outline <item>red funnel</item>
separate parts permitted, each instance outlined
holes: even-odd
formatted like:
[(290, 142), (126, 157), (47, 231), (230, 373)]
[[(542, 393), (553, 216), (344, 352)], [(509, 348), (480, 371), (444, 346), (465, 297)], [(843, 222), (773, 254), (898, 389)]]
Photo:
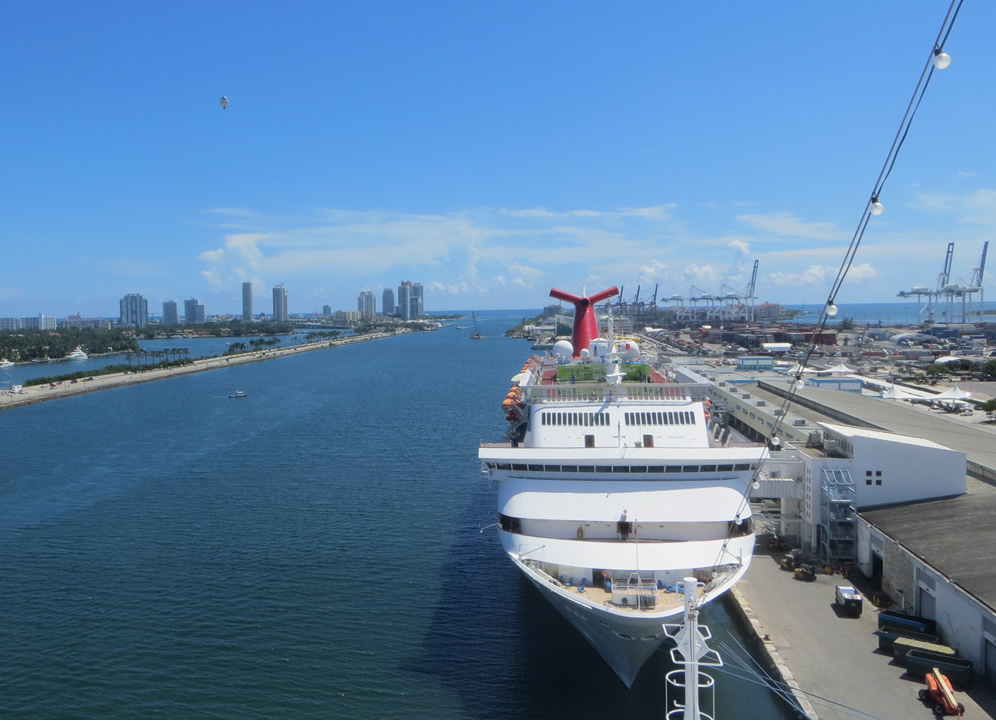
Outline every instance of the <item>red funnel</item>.
[(591, 341), (598, 336), (598, 328), (594, 304), (618, 294), (618, 287), (613, 287), (590, 296), (581, 297), (555, 289), (551, 289), (550, 296), (573, 304), (575, 308), (572, 336), (573, 358), (580, 358), (581, 350), (589, 348)]

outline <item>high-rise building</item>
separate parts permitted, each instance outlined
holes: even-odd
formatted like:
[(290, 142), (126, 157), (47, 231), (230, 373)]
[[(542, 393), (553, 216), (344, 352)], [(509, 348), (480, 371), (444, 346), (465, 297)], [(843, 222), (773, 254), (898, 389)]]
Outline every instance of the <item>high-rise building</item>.
[(252, 282), (243, 282), (242, 287), (242, 321), (253, 321), (253, 287)]
[(364, 320), (372, 320), (376, 315), (376, 300), (373, 292), (367, 291), (362, 291), (359, 296), (358, 301), (358, 310), (360, 314), (360, 318)]
[(125, 295), (120, 301), (120, 313), (119, 324), (124, 325), (133, 326), (137, 328), (143, 328), (148, 325), (148, 306), (147, 301), (141, 294), (133, 293)]
[(180, 323), (177, 310), (177, 301), (167, 301), (163, 303), (163, 325), (178, 325)]
[(286, 322), (289, 320), (288, 307), (288, 299), (286, 290), (283, 284), (279, 284), (273, 288), (273, 320), (279, 322)]
[(411, 302), (412, 314), (412, 318), (418, 319), (424, 317), (424, 304), (423, 287), (421, 283), (416, 283), (412, 285), (412, 297)]
[(331, 306), (327, 304), (323, 306), (322, 315), (325, 317), (329, 317), (332, 315), (332, 311)]
[(394, 290), (390, 288), (384, 288), (382, 296), (382, 313), (386, 316), (392, 316), (396, 314), (395, 295)]
[(398, 296), (397, 315), (401, 318), (407, 320), (412, 318), (411, 311), (411, 289), (412, 285), (410, 281), (404, 281), (399, 285), (398, 292)]
[(420, 283), (413, 283), (409, 281), (403, 281), (398, 289), (398, 306), (397, 315), (406, 320), (421, 318), (424, 314), (424, 307), (423, 288)]
[(185, 324), (201, 324), (205, 322), (205, 313), (203, 304), (199, 304), (197, 299), (184, 300), (185, 316)]

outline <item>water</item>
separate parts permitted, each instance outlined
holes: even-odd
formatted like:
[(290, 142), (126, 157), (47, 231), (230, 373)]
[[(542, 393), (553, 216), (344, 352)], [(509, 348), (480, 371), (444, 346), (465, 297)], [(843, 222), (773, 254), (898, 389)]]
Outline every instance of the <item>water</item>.
[[(453, 327), (85, 395), (0, 412), (0, 436), (4, 441), (0, 494), (0, 718), (661, 718), (664, 708), (665, 654), (657, 654), (629, 692), (589, 647), (502, 557), (493, 527), (495, 492), (480, 477), (475, 452), (480, 439), (498, 439), (505, 425), (499, 408), (509, 380), (528, 354), (528, 343), (501, 337), (522, 312), (490, 312), (478, 321), (486, 338), (475, 341)], [(721, 675), (718, 717), (769, 718), (786, 714), (761, 688)], [(724, 635), (732, 625), (717, 606), (703, 620)], [(235, 388), (247, 390), (248, 399), (228, 399)]]
[[(925, 322), (928, 318), (926, 312), (922, 310), (926, 303), (925, 300), (919, 303), (911, 300), (906, 302), (880, 303), (838, 303), (838, 315), (827, 320), (829, 325), (839, 325), (843, 319), (850, 318), (858, 325), (885, 326), (907, 326)], [(934, 306), (934, 322), (940, 324), (961, 322), (963, 309), (960, 303), (937, 302)], [(823, 308), (823, 304), (785, 304), (789, 308), (806, 311), (806, 313), (795, 318), (790, 323), (810, 325), (816, 323)], [(996, 322), (996, 303), (986, 302), (983, 309), (989, 311), (989, 315), (979, 315), (980, 305), (977, 301), (969, 308), (965, 309), (966, 322)]]
[[(134, 352), (130, 360), (127, 353), (93, 355), (85, 360), (60, 360), (43, 362), (20, 363), (12, 367), (0, 369), (0, 389), (8, 388), (13, 384), (23, 384), (30, 379), (59, 376), (80, 371), (90, 372), (105, 367), (120, 364), (137, 365), (156, 362), (152, 357), (140, 357)], [(139, 341), (140, 349), (147, 351), (163, 351), (171, 349), (185, 349), (190, 353), (186, 356), (178, 355), (168, 357), (193, 359), (224, 355), (232, 343), (241, 342), (247, 345), (249, 341), (261, 338), (260, 336), (243, 337), (202, 337), (178, 339), (152, 339)], [(281, 342), (272, 348), (281, 348), (305, 343), (306, 333), (295, 333), (276, 337)], [(350, 335), (351, 331), (341, 331), (341, 335)]]

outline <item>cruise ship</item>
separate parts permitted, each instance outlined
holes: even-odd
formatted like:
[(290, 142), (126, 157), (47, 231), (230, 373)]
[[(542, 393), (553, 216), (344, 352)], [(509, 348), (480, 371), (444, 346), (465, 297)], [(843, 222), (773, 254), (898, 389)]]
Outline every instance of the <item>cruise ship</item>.
[(747, 571), (755, 542), (748, 490), (767, 453), (764, 446), (740, 441), (713, 416), (706, 383), (675, 383), (643, 360), (637, 342), (615, 338), (610, 318), (607, 336), (599, 338), (595, 304), (619, 293), (615, 287), (590, 296), (577, 296), (554, 289), (550, 296), (575, 304), (572, 339), (557, 341), (550, 356), (533, 356), (516, 376), (502, 406), (509, 424), (506, 441), (482, 444), (479, 451), (482, 471), (498, 489), (498, 536), (510, 560), (595, 649), (629, 688), (644, 664), (666, 638), (662, 624), (676, 622), (683, 611), (683, 578), (697, 579), (699, 606), (721, 596)]

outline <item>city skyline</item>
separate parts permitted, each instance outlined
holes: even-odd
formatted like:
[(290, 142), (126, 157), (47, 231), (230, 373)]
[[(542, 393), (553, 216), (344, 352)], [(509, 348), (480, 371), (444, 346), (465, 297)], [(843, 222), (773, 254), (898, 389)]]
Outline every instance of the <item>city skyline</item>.
[[(539, 308), (552, 286), (578, 294), (586, 287), (658, 288), (660, 297), (745, 289), (758, 259), (757, 299), (790, 305), (825, 301), (947, 11), (947, 2), (887, 0), (867, 7), (823, 1), (793, 5), (676, 5), (639, 0), (620, 8), (585, 7), (555, 0), (537, 7), (443, 1), (424, 6), (388, 1), (389, 14), (375, 7), (304, 1), (285, 13), (258, 6), (198, 5), (181, 16), (175, 7), (109, 1), (96, 6), (15, 4), (6, 17), (17, 30), (0, 48), (6, 131), (13, 138), (1, 169), (0, 238), (16, 271), (0, 279), (0, 317), (83, 313), (111, 317), (122, 292), (139, 288), (156, 310), (169, 299), (194, 298), (219, 313), (240, 313), (243, 282), (262, 290), (286, 283), (294, 312), (353, 307), (358, 288), (382, 295), (388, 278), (419, 277), (437, 309)], [(996, 170), (989, 121), (996, 52), (986, 33), (996, 22), (996, 4), (966, 4), (946, 44), (952, 65), (935, 73), (880, 198), (886, 211), (871, 220), (838, 301), (890, 302), (903, 290), (936, 282), (948, 243), (955, 242), (952, 278), (969, 275), (978, 264), (983, 243), (996, 235)], [(991, 272), (982, 285), (993, 295)]]

